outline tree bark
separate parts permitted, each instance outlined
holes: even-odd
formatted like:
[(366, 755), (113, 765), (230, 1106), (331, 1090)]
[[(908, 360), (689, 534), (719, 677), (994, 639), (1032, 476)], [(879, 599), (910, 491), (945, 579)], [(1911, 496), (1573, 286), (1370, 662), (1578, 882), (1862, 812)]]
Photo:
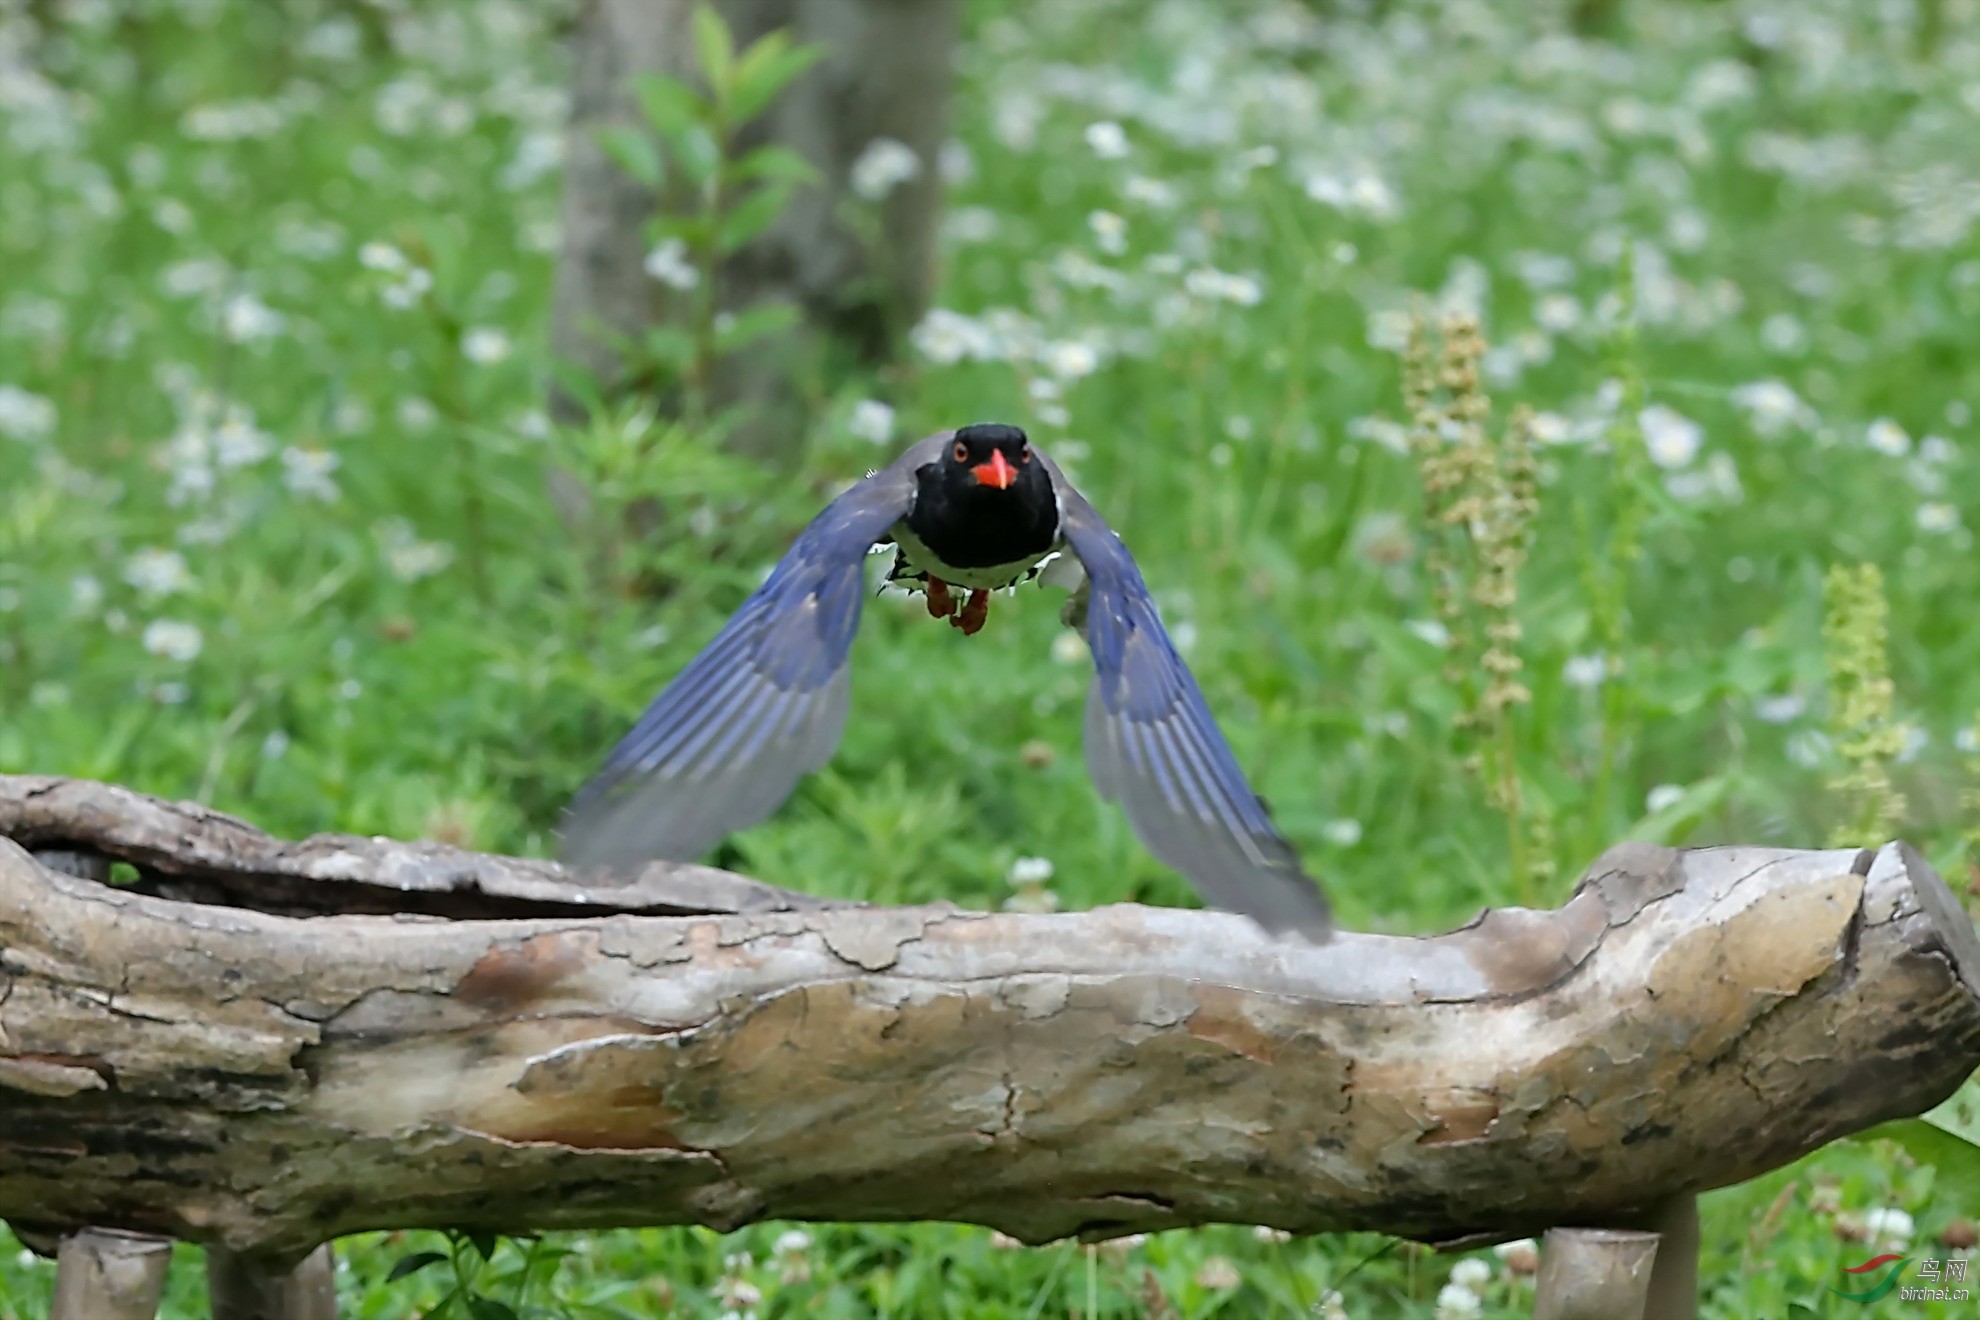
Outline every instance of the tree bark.
[[(1551, 1226), (1625, 1223), (1685, 1195), (1750, 1178), (1850, 1132), (1932, 1107), (1980, 1063), (1980, 940), (1944, 883), (1913, 850), (1612, 849), (1558, 911), (1498, 910), (1436, 938), (1344, 934), (1326, 946), (1273, 941), (1240, 916), (1128, 905), (1050, 916), (871, 908), (658, 917), (616, 914), (477, 921), (401, 915), (289, 917), (251, 909), (255, 885), (238, 877), (221, 907), (58, 875), (0, 840), (0, 1215), (34, 1232), (98, 1225), (169, 1235), (290, 1262), (337, 1234), (394, 1226), (509, 1231), (693, 1222), (726, 1229), (761, 1218), (976, 1221), (1034, 1242), (1223, 1221), (1311, 1231), (1374, 1230), (1441, 1244), (1535, 1236)], [(114, 820), (57, 824), (43, 817), (38, 838), (125, 837)], [(486, 875), (497, 861), (420, 844), (427, 865)], [(171, 874), (200, 878), (205, 862), (178, 857)]]
[[(741, 46), (778, 27), (826, 48), (825, 58), (794, 83), (745, 142), (773, 140), (796, 150), (822, 172), (824, 186), (801, 191), (779, 223), (724, 264), (720, 278), (722, 306), (735, 311), (769, 300), (792, 301), (805, 315), (800, 330), (761, 342), (724, 364), (713, 385), (718, 403), (750, 402), (759, 416), (736, 437), (740, 448), (771, 458), (790, 455), (800, 438), (797, 385), (828, 340), (867, 362), (883, 359), (924, 308), (933, 285), (939, 186), (937, 160), (947, 133), (959, 0), (725, 0), (718, 5)], [(562, 241), (553, 312), (553, 349), (615, 392), (626, 384), (611, 335), (634, 336), (671, 312), (663, 291), (644, 271), (644, 226), (661, 200), (628, 177), (597, 145), (601, 127), (639, 123), (631, 82), (640, 72), (692, 78), (691, 0), (589, 0), (580, 13), (575, 36), (576, 69), (564, 184)], [(846, 208), (865, 206), (850, 191), (851, 167), (870, 142), (889, 137), (914, 149), (922, 168), (879, 206), (877, 235), (862, 235), (846, 223)]]

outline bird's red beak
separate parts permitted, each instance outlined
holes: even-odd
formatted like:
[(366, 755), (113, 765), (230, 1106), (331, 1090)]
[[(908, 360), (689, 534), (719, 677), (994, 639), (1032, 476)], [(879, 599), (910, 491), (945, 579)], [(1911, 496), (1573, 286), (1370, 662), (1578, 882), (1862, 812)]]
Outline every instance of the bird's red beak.
[(1000, 490), (1008, 489), (1017, 480), (1018, 470), (1004, 456), (1000, 450), (992, 450), (989, 460), (971, 469), (979, 484)]

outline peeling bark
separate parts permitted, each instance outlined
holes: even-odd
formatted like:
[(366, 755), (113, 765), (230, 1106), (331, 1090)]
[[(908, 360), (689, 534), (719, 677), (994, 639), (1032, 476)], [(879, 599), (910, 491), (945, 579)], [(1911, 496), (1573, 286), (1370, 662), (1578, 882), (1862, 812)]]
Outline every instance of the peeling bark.
[[(666, 917), (617, 913), (601, 890), (592, 916), (489, 920), (370, 914), (300, 918), (252, 909), (262, 883), (286, 911), (310, 877), (237, 866), (223, 907), (58, 875), (0, 840), (0, 1215), (32, 1234), (93, 1225), (156, 1233), (291, 1262), (335, 1235), (372, 1228), (445, 1226), (495, 1231), (695, 1222), (726, 1229), (761, 1218), (971, 1221), (1035, 1242), (1223, 1221), (1314, 1231), (1373, 1230), (1438, 1243), (1537, 1235), (1550, 1226), (1628, 1223), (1688, 1194), (1756, 1176), (1839, 1136), (1937, 1104), (1980, 1062), (1980, 940), (1941, 879), (1912, 850), (1612, 849), (1558, 911), (1499, 910), (1432, 939), (1346, 934), (1324, 947), (1272, 940), (1240, 916), (1128, 905), (1050, 916), (853, 907)], [(52, 848), (130, 842), (163, 803), (75, 785), (86, 821), (22, 807), (61, 784), (0, 781), (0, 828)], [(153, 837), (147, 864), (160, 876), (206, 874)], [(492, 862), (440, 847), (415, 847), (438, 873)]]
[(658, 915), (767, 912), (857, 905), (784, 890), (707, 866), (655, 861), (629, 876), (574, 872), (551, 861), (472, 853), (438, 844), (346, 835), (316, 835), (299, 842), (279, 841), (239, 820), (194, 803), (164, 801), (109, 784), (49, 777), (0, 775), (0, 833), (45, 856), (46, 864), (75, 875), (83, 865), (105, 866), (104, 859), (130, 863), (141, 873), (132, 890), (192, 901), (292, 915), (404, 913), (466, 918), (580, 915), (603, 911)]

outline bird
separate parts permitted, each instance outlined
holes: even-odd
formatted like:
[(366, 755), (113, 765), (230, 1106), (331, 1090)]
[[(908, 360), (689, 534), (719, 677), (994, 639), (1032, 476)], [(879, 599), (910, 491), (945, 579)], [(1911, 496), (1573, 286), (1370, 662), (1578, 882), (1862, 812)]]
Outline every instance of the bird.
[(1118, 802), (1148, 852), (1187, 878), (1207, 904), (1245, 915), (1270, 933), (1325, 943), (1334, 929), (1327, 900), (1248, 783), (1160, 616), (1129, 548), (1051, 458), (1016, 425), (979, 423), (930, 435), (841, 492), (801, 531), (773, 569), (709, 642), (659, 694), (568, 805), (560, 824), (559, 859), (572, 868), (626, 868), (654, 859), (693, 861), (730, 834), (768, 817), (836, 751), (850, 710), (849, 651), (862, 612), (867, 554), (895, 547), (888, 579), (923, 589), (928, 612), (972, 636), (985, 626), (992, 592), (1038, 576), (1078, 581), (1061, 618), (1084, 636), (1095, 669), (1085, 708), (1083, 739), (1089, 774), (1101, 797)]

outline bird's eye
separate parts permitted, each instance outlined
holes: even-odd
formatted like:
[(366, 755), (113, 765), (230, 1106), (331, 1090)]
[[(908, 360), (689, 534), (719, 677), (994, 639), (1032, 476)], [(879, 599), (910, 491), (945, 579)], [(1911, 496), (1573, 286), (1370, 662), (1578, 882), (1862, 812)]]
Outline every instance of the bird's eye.
[(969, 460), (970, 454), (968, 445), (960, 440), (954, 444), (952, 452), (954, 460), (958, 463), (965, 463)]
[(1028, 445), (1021, 448), (1019, 452), (1019, 460), (1020, 464), (1027, 464), (1031, 461), (1032, 455)]

